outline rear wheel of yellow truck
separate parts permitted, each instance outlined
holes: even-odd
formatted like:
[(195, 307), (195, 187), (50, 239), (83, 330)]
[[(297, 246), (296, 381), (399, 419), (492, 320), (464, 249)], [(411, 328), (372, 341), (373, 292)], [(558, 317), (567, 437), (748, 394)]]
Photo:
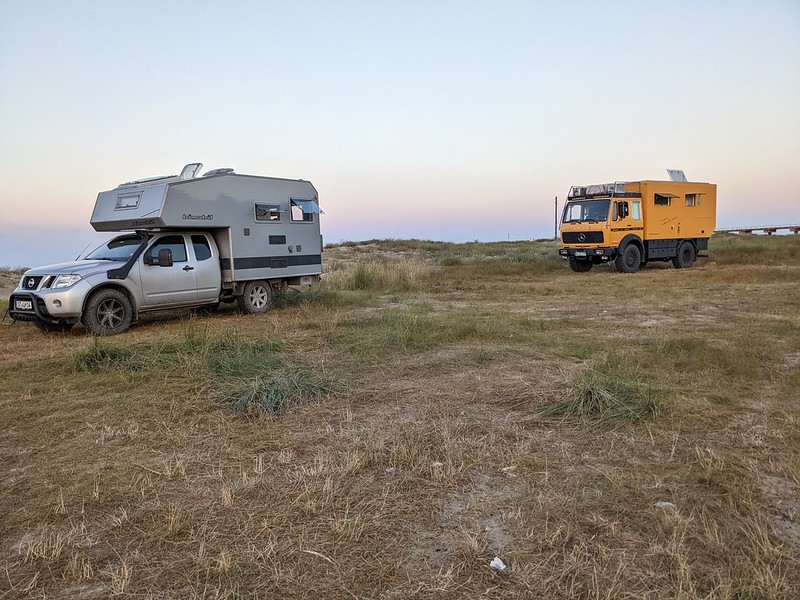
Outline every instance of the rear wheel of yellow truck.
[(615, 266), (617, 271), (621, 273), (634, 273), (639, 269), (641, 262), (641, 250), (633, 243), (629, 243), (622, 251), (618, 253), (615, 259)]
[(679, 247), (677, 255), (672, 260), (674, 268), (689, 268), (694, 264), (696, 256), (696, 251), (693, 244), (688, 241), (684, 241)]

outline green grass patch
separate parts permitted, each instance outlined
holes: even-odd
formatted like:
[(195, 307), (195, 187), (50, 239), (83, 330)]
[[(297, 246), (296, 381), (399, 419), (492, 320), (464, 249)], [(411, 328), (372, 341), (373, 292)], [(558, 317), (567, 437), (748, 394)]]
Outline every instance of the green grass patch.
[(659, 393), (649, 384), (637, 379), (631, 369), (625, 365), (623, 356), (609, 356), (598, 367), (588, 367), (563, 384), (565, 393), (563, 398), (544, 407), (539, 414), (543, 416), (557, 416), (566, 420), (591, 421), (603, 424), (611, 424), (623, 421), (642, 421), (651, 419), (660, 413)]
[(255, 417), (279, 415), (299, 406), (320, 401), (335, 391), (332, 383), (311, 372), (301, 371), (286, 372), (269, 377), (261, 377), (248, 381), (232, 382), (220, 397), (220, 402), (229, 404), (238, 412)]

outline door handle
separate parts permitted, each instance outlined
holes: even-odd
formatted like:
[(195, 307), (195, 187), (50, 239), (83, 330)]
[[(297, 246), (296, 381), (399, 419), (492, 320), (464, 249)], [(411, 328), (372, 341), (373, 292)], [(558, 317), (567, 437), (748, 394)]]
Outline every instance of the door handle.
[(187, 265), (188, 266), (184, 266), (182, 270), (187, 271), (195, 270), (194, 269), (194, 267)]

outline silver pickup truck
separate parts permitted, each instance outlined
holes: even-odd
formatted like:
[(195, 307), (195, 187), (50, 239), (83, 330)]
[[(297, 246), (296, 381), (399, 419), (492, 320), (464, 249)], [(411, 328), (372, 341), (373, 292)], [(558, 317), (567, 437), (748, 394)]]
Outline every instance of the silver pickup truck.
[[(143, 312), (173, 308), (218, 305), (221, 297), (221, 275), (218, 250), (215, 241), (208, 233), (200, 231), (192, 232), (171, 231), (155, 234), (126, 234), (114, 238), (77, 261), (35, 268), (25, 272), (18, 287), (9, 298), (9, 314), (14, 320), (31, 321), (44, 331), (66, 331), (79, 322), (89, 331), (96, 334), (115, 334), (124, 330)], [(240, 296), (240, 304), (246, 312), (263, 312), (269, 309), (271, 301), (271, 286), (264, 281), (260, 286), (250, 286), (249, 294)]]
[(14, 320), (34, 322), (43, 331), (66, 331), (79, 322), (92, 334), (115, 334), (123, 331), (144, 312), (189, 307), (216, 307), (221, 302), (236, 302), (245, 313), (262, 313), (271, 307), (273, 290), (319, 282), (322, 266), (322, 240), (319, 229), (319, 209), (316, 191), (308, 181), (237, 175), (230, 169), (218, 169), (197, 177), (199, 162), (186, 166), (180, 175), (150, 178), (125, 183), (98, 195), (90, 224), (98, 231), (127, 231), (75, 261), (27, 270), (9, 300), (8, 315)]

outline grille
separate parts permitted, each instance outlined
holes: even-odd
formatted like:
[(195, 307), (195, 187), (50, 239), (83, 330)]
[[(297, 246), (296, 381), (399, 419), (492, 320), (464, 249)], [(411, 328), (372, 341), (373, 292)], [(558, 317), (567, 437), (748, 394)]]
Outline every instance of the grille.
[(603, 232), (599, 231), (588, 231), (586, 232), (564, 232), (562, 235), (563, 243), (568, 244), (593, 243), (603, 243)]
[(26, 276), (22, 283), (22, 289), (33, 291), (39, 288), (42, 280), (43, 276)]

